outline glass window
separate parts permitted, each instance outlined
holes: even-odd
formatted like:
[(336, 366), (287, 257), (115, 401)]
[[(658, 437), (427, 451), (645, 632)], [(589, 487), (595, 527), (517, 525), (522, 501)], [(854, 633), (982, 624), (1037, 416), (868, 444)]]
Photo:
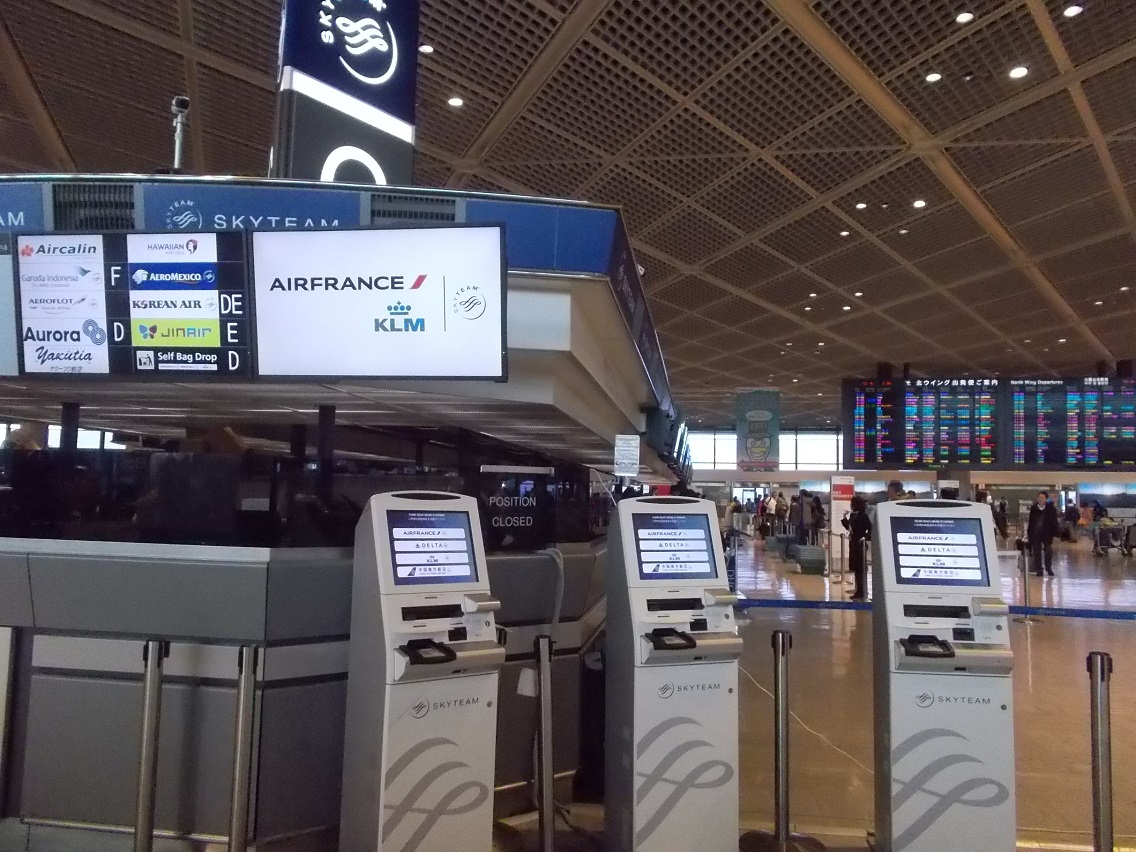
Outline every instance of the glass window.
[(716, 432), (715, 437), (715, 464), (718, 469), (735, 469), (737, 465), (737, 444), (735, 432)]
[(834, 470), (838, 468), (838, 460), (837, 456), (838, 438), (836, 433), (813, 433), (803, 432), (797, 434), (797, 469)]
[(49, 425), (48, 430), (48, 448), (59, 448), (61, 436), (61, 427), (58, 425)]
[(779, 438), (779, 468), (785, 470), (796, 470), (797, 449), (796, 444), (796, 433), (791, 431), (781, 431)]
[(692, 465), (695, 469), (714, 469), (714, 432), (691, 432), (689, 440)]
[(99, 449), (101, 446), (102, 432), (98, 430), (83, 429), (81, 427), (78, 432), (77, 447), (81, 449)]

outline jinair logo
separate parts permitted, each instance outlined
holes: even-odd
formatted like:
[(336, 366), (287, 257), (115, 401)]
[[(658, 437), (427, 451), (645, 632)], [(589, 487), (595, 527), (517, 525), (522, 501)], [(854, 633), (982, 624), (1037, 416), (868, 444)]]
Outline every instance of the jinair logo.
[(673, 683), (667, 683), (660, 686), (657, 691), (658, 696), (663, 699), (669, 699), (675, 693), (675, 688)]
[(397, 39), (393, 27), (387, 19), (387, 3), (383, 0), (322, 0), (318, 7), (320, 38), (325, 45), (338, 49), (340, 65), (355, 79), (370, 86), (382, 86), (396, 74), (399, 59)]
[(698, 738), (698, 732), (683, 729), (701, 729), (702, 725), (690, 717), (673, 717), (657, 724), (643, 735), (636, 745), (636, 754), (639, 758), (639, 766), (646, 770), (637, 773), (639, 781), (635, 794), (637, 802), (641, 803), (648, 815), (634, 835), (636, 847), (642, 846), (664, 823), (682, 799), (694, 791), (714, 789), (724, 786), (734, 778), (734, 769), (728, 762), (713, 758), (694, 763), (698, 759), (693, 753), (706, 749), (716, 752), (714, 745), (707, 740)]
[[(384, 804), (385, 816), (382, 827), (381, 847), (413, 852), (422, 847), (438, 823), (449, 817), (463, 815), (477, 810), (489, 800), (490, 790), (486, 785), (471, 778), (472, 774), (469, 764), (461, 760), (460, 748), (455, 741), (442, 737), (425, 740), (413, 746), (389, 764), (383, 783), (388, 798)], [(437, 842), (427, 845), (437, 848)]]
[(140, 324), (138, 327), (139, 334), (143, 340), (151, 340), (157, 338), (158, 329), (157, 325), (148, 325)]
[[(980, 775), (978, 770), (985, 762), (969, 752), (969, 741), (957, 731), (943, 728), (933, 728), (916, 733), (896, 745), (892, 751), (892, 763), (897, 772), (909, 780), (893, 779), (892, 799), (894, 836), (891, 849), (904, 850), (935, 826), (942, 817), (957, 807), (995, 808), (1007, 801), (1010, 793), (1007, 787), (995, 779)], [(976, 767), (971, 778), (959, 781), (950, 789), (940, 792), (941, 782), (937, 785), (934, 781), (949, 770), (952, 778), (964, 777), (962, 768), (968, 765)], [(929, 750), (922, 747), (935, 743)]]
[(429, 713), (430, 707), (429, 702), (424, 699), (420, 699), (411, 707), (411, 714), (414, 719), (422, 719)]
[(166, 227), (172, 230), (182, 230), (201, 229), (204, 224), (203, 216), (193, 200), (184, 199), (174, 202), (167, 210), (165, 216)]
[(453, 298), (452, 311), (468, 320), (475, 320), (481, 318), (486, 312), (486, 301), (477, 286), (467, 286), (459, 289)]
[(922, 708), (927, 708), (933, 705), (935, 701), (935, 696), (933, 692), (929, 691), (926, 691), (916, 696), (915, 701), (918, 706)]

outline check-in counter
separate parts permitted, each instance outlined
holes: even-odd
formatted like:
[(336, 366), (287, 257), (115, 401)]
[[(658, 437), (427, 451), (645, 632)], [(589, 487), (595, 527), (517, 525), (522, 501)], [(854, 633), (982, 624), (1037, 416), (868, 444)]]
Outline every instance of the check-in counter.
[[(238, 724), (239, 648), (256, 649), (249, 787), (248, 839), (264, 849), (334, 850), (339, 814), (351, 601), (351, 551), (336, 549), (277, 549), (15, 539), (0, 539), (0, 630), (14, 628), (10, 642), (0, 633), (0, 676), (9, 669), (10, 701), (0, 705), (0, 722), (7, 718), (9, 753), (0, 753), (1, 848), (52, 849), (90, 845), (80, 831), (100, 831), (99, 847), (132, 848), (144, 699), (143, 650), (152, 639), (170, 643), (162, 674), (154, 810), (155, 836), (180, 840), (182, 849), (228, 842)], [(559, 572), (547, 554), (506, 554), (487, 558), (492, 594), (503, 602), (498, 622), (506, 631), (507, 660), (501, 675), (496, 799), (499, 814), (527, 810), (537, 703), (519, 687), (524, 668), (533, 666), (533, 639), (549, 621)], [(602, 547), (564, 544), (565, 584), (554, 671), (556, 701), (554, 765), (560, 779), (569, 779), (579, 760), (581, 654), (602, 627), (604, 615)]]

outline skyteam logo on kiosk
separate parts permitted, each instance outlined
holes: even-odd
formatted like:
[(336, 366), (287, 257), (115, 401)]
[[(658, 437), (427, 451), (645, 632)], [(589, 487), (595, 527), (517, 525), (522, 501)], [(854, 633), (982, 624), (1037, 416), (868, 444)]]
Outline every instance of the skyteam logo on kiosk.
[(166, 227), (171, 230), (198, 230), (203, 229), (204, 225), (203, 215), (193, 200), (183, 199), (172, 203), (166, 211), (165, 218)]
[(399, 44), (394, 28), (388, 18), (388, 3), (383, 0), (323, 0), (317, 8), (321, 42), (337, 50), (339, 63), (353, 78), (368, 86), (382, 86), (394, 77), (399, 67)]

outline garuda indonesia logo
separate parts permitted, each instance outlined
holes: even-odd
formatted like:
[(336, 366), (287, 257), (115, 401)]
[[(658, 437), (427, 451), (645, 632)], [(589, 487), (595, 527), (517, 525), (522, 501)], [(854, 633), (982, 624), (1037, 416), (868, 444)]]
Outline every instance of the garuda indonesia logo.
[(397, 71), (399, 59), (397, 37), (388, 18), (388, 4), (383, 0), (322, 0), (319, 6), (320, 37), (323, 43), (339, 49), (339, 61), (346, 71), (359, 81), (367, 85), (378, 86), (390, 80)]

